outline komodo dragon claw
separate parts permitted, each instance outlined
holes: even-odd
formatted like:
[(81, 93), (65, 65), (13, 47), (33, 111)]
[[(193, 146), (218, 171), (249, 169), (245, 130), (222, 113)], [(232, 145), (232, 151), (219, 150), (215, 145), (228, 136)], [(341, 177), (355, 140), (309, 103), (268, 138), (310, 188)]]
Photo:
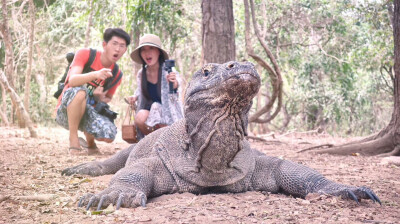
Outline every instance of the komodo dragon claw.
[(374, 202), (378, 202), (381, 206), (381, 202), (380, 200), (372, 190), (367, 187), (363, 186), (361, 187), (360, 187), (355, 191), (358, 193), (357, 191), (359, 191), (360, 197), (359, 195), (360, 200), (362, 198), (366, 199), (370, 199)]
[(121, 206), (126, 207), (137, 207), (139, 206), (146, 207), (147, 199), (146, 195), (142, 192), (139, 191), (121, 192), (121, 190), (111, 190), (107, 189), (100, 193), (95, 195), (91, 194), (87, 194), (81, 197), (77, 207), (82, 207), (86, 205), (86, 210), (88, 210), (92, 207), (97, 207), (97, 211), (101, 210), (101, 208), (107, 207), (110, 203), (116, 206), (117, 211)]
[(359, 200), (358, 200), (356, 195), (351, 191), (350, 190), (346, 190), (348, 197), (352, 199), (358, 203), (356, 204), (359, 204)]
[(343, 198), (347, 198), (356, 201), (358, 205), (359, 204), (359, 200), (364, 199), (369, 199), (373, 201), (374, 203), (377, 202), (381, 205), (381, 201), (380, 200), (372, 190), (367, 187), (363, 186), (361, 187), (346, 187), (339, 190), (335, 190), (325, 189), (322, 190), (321, 193), (325, 193), (336, 196), (340, 196)]

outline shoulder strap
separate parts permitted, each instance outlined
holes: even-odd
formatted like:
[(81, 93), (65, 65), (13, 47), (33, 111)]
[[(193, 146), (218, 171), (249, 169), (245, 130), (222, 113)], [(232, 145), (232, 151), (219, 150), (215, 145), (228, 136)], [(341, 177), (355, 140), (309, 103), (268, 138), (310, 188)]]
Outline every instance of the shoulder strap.
[[(90, 51), (88, 61), (85, 63), (82, 73), (87, 73), (92, 71), (91, 66), (93, 63), (96, 56), (96, 52), (98, 52), (94, 49), (90, 48)], [(67, 74), (64, 82), (64, 84), (66, 84), (68, 83), (68, 77)], [(67, 68), (66, 74), (67, 72), (68, 74), (68, 72), (70, 65), (70, 63)], [(75, 56), (75, 53), (72, 55)], [(72, 64), (72, 61), (71, 62)]]
[[(113, 70), (112, 69), (113, 79), (109, 78), (106, 81), (104, 86), (104, 90), (106, 90), (110, 89), (118, 83), (121, 79), (123, 75), (122, 71), (119, 71), (119, 66), (116, 64), (115, 63)], [(119, 72), (119, 75), (118, 73)]]
[(87, 73), (91, 71), (92, 71), (91, 66), (93, 63), (96, 56), (97, 51), (95, 50), (97, 49), (94, 49), (90, 48), (90, 52), (88, 61), (85, 65), (83, 69), (83, 73)]

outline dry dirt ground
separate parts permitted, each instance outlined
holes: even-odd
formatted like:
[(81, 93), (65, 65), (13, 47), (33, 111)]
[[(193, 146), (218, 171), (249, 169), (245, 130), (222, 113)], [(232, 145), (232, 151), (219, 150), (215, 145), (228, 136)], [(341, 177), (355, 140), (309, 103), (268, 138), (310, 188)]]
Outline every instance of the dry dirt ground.
[(263, 192), (249, 192), (237, 194), (219, 194), (197, 195), (188, 193), (167, 195), (149, 200), (147, 207), (123, 208), (116, 212), (111, 206), (99, 214), (95, 212), (87, 212), (82, 208), (77, 208), (77, 202), (80, 196), (89, 192), (98, 192), (106, 188), (111, 177), (61, 176), (61, 171), (65, 168), (87, 161), (105, 159), (128, 145), (122, 141), (120, 135), (113, 144), (98, 144), (103, 154), (98, 156), (71, 156), (67, 155), (68, 135), (67, 131), (59, 128), (38, 128), (39, 138), (29, 138), (29, 131), (8, 127), (0, 127), (0, 223), (400, 223), (400, 168), (394, 165), (382, 164), (379, 157), (317, 155), (313, 152), (296, 153), (297, 151), (316, 145), (328, 143), (339, 144), (350, 140), (326, 135), (290, 134), (264, 137), (267, 141), (251, 141), (252, 146), (267, 154), (298, 162), (316, 169), (330, 179), (346, 184), (370, 186), (381, 199), (382, 205), (364, 199), (358, 206), (354, 201), (344, 200), (336, 197), (312, 195), (305, 199), (295, 198), (286, 195)]

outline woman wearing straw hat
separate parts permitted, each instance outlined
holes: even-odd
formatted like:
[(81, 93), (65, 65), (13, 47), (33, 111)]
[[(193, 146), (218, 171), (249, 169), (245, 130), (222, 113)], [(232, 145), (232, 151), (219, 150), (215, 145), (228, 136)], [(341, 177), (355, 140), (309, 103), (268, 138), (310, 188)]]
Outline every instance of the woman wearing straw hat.
[[(169, 57), (167, 52), (162, 47), (161, 41), (158, 36), (151, 34), (146, 34), (140, 38), (139, 45), (131, 54), (132, 60), (139, 64), (142, 64), (142, 68), (137, 75), (137, 88), (134, 95), (128, 98), (130, 104), (132, 105), (137, 102), (137, 107), (135, 119), (135, 124), (138, 130), (138, 139), (139, 139), (158, 128), (169, 125), (184, 117), (181, 104), (178, 99), (179, 87), (180, 80), (178, 73), (174, 72), (168, 73), (164, 68), (164, 63)], [(169, 93), (169, 82), (173, 84), (174, 93)]]

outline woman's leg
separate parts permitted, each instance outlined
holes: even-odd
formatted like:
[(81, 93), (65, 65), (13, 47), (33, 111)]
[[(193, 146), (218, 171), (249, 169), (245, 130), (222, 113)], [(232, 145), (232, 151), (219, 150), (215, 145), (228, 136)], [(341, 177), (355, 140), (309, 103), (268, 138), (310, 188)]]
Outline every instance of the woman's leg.
[(151, 133), (151, 129), (149, 129), (149, 128), (145, 123), (149, 115), (149, 110), (146, 110), (142, 109), (137, 112), (135, 118), (135, 124), (138, 129), (145, 135)]

